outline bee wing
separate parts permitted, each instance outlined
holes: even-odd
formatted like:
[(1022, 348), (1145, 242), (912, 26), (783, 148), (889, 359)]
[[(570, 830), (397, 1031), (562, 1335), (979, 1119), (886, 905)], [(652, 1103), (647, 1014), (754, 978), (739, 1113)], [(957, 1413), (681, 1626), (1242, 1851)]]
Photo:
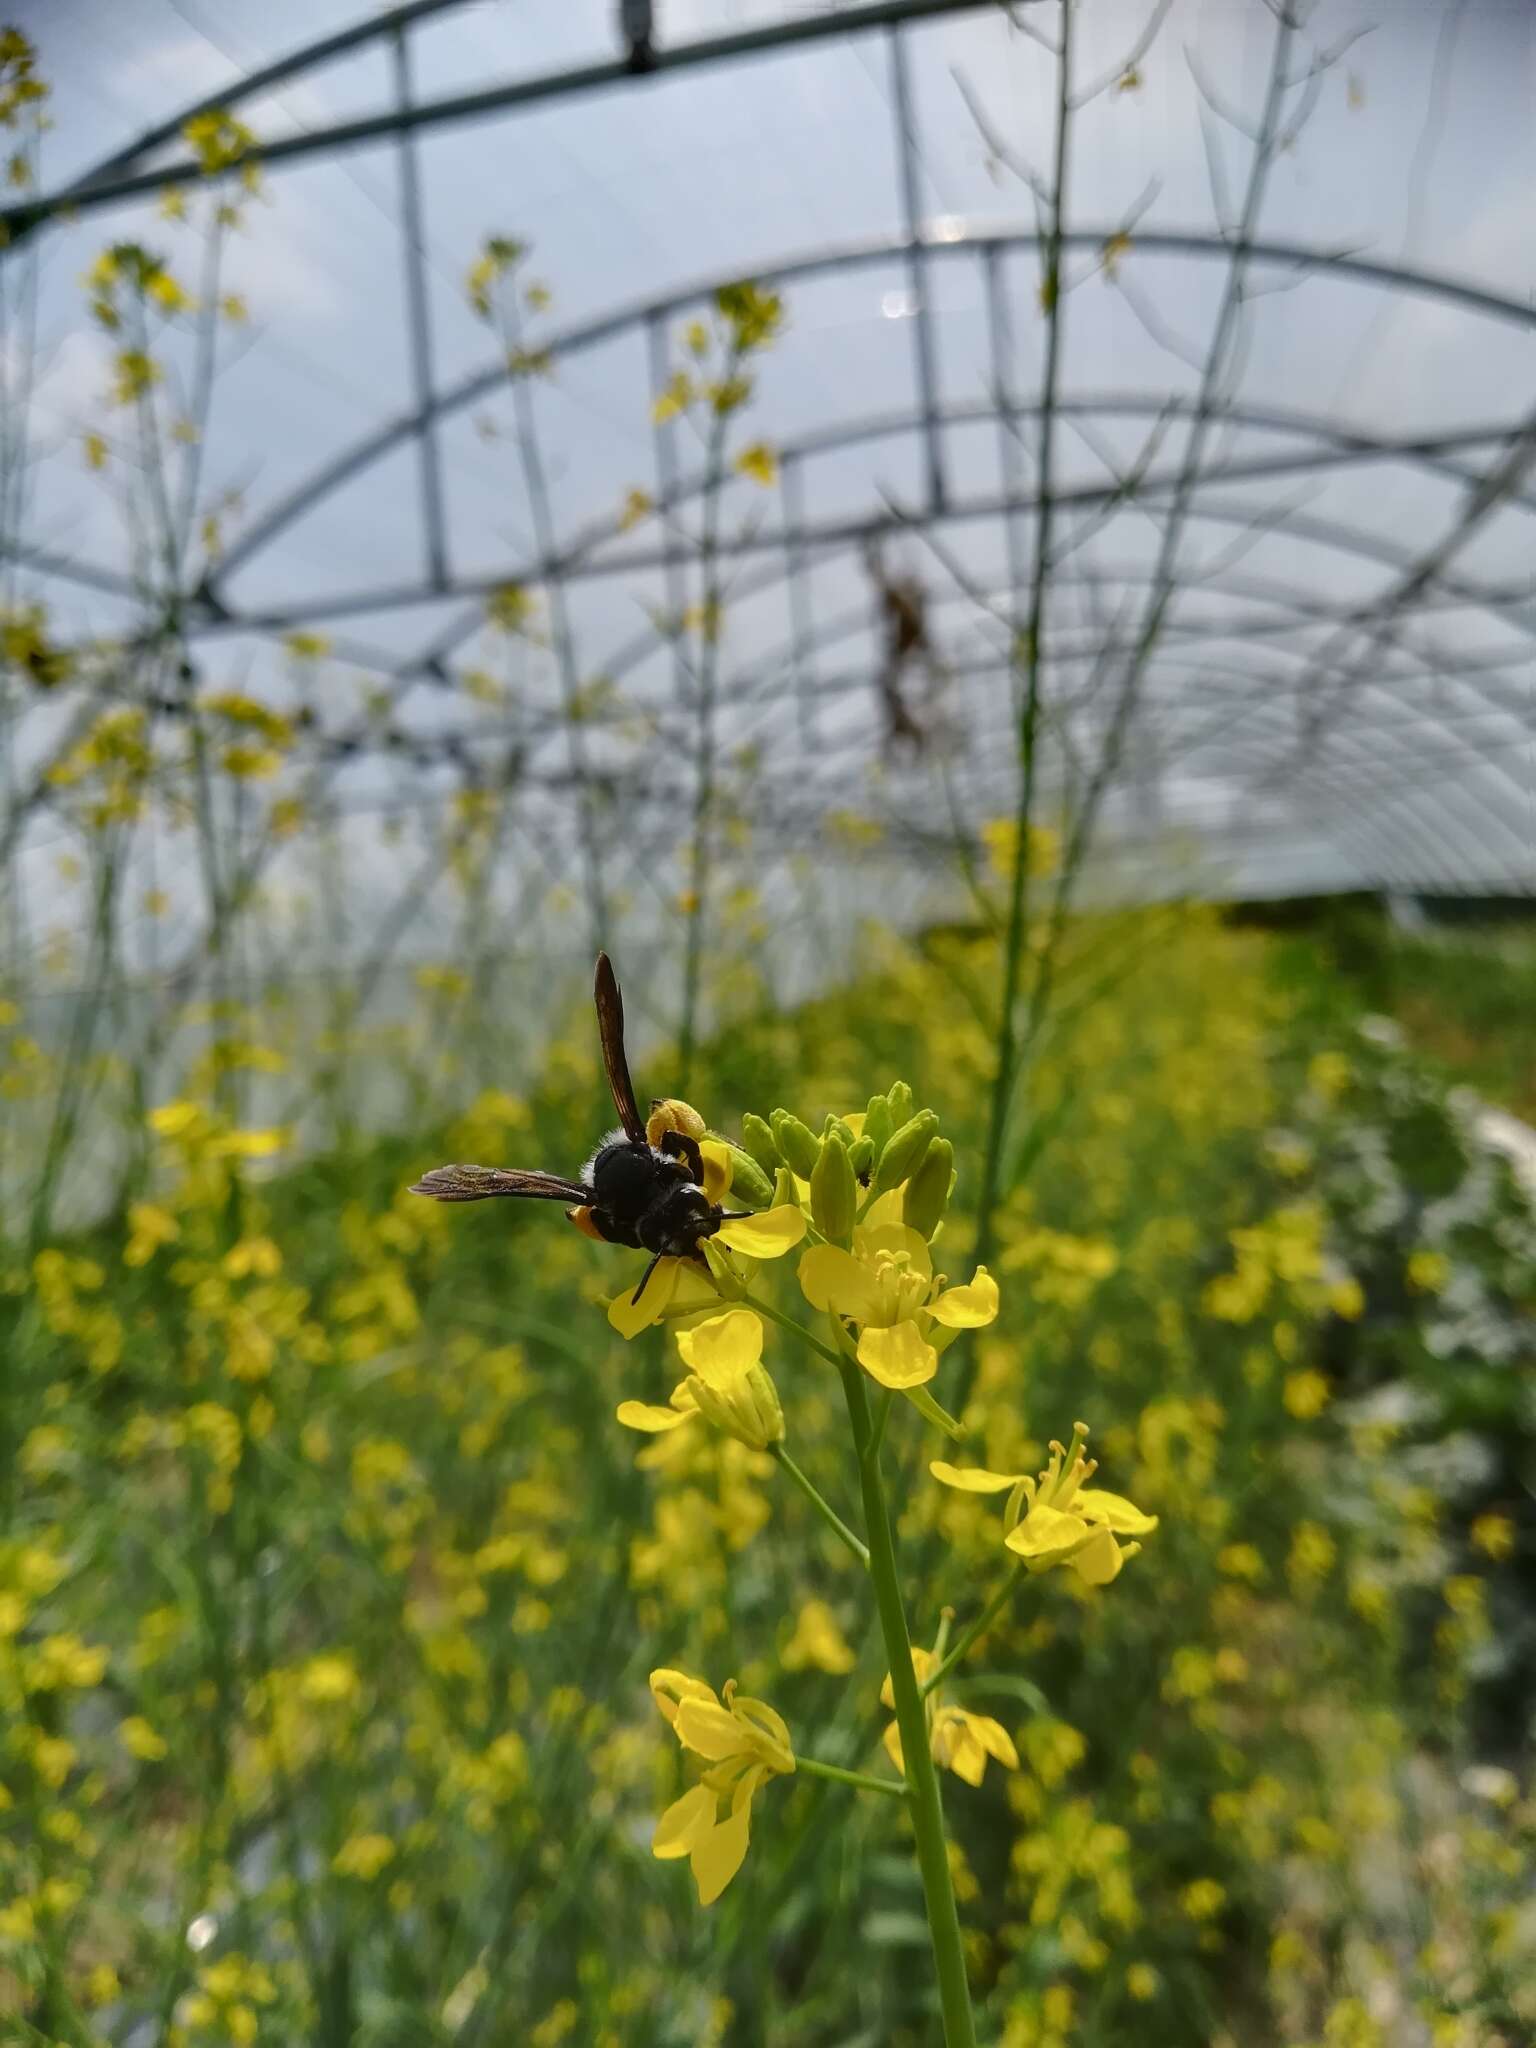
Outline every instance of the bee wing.
[(558, 1200), (581, 1205), (591, 1200), (592, 1190), (578, 1182), (540, 1171), (494, 1168), (465, 1164), (448, 1164), (429, 1171), (409, 1191), (445, 1202), (472, 1201), (495, 1197), (518, 1197)]
[(625, 1053), (622, 999), (613, 969), (606, 953), (599, 953), (596, 964), (594, 991), (603, 1061), (613, 1099), (626, 1136), (632, 1144), (643, 1146), (647, 1143), (644, 1122), (639, 1113)]

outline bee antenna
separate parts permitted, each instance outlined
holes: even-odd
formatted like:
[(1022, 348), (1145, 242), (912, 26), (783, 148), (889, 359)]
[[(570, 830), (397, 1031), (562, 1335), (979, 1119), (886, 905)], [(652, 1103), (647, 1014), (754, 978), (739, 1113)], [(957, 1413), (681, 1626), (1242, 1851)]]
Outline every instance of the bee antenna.
[(645, 1271), (631, 1298), (631, 1307), (638, 1304), (646, 1286), (660, 1261), (663, 1254), (658, 1251), (652, 1258)]

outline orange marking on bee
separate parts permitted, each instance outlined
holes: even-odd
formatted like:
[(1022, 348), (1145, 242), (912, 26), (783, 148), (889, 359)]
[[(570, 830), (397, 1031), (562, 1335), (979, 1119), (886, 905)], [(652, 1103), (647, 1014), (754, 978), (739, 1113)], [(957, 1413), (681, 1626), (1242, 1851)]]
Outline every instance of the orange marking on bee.
[(575, 1227), (594, 1241), (600, 1243), (604, 1241), (592, 1218), (592, 1211), (590, 1205), (583, 1205), (565, 1211), (566, 1217)]

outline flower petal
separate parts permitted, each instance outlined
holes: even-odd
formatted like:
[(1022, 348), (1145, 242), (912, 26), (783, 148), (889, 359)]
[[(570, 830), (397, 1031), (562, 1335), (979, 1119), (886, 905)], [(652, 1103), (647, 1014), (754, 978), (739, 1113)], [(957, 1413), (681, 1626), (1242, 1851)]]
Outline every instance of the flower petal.
[(646, 1433), (658, 1434), (670, 1431), (690, 1419), (693, 1411), (628, 1400), (619, 1404), (615, 1417), (622, 1426)]
[(861, 1333), (857, 1351), (858, 1363), (881, 1385), (898, 1390), (922, 1384), (933, 1377), (937, 1369), (937, 1355), (913, 1322), (902, 1322), (886, 1328), (866, 1327)]
[(609, 1305), (608, 1318), (611, 1327), (623, 1337), (630, 1339), (660, 1319), (675, 1297), (684, 1263), (681, 1259), (662, 1258), (644, 1287), (639, 1302), (632, 1300), (633, 1289), (629, 1288), (617, 1295)]
[(1000, 1297), (997, 1284), (985, 1266), (979, 1267), (969, 1283), (942, 1291), (929, 1305), (929, 1313), (941, 1324), (955, 1329), (984, 1327), (994, 1321), (999, 1311)]
[(1017, 1483), (1017, 1475), (997, 1474), (983, 1468), (958, 1468), (943, 1460), (936, 1460), (929, 1463), (929, 1473), (943, 1484), (957, 1490), (978, 1494), (993, 1494), (1006, 1491)]
[(685, 1363), (710, 1385), (739, 1378), (761, 1360), (764, 1337), (762, 1320), (750, 1310), (734, 1308), (676, 1333), (677, 1348)]
[(652, 1854), (659, 1859), (666, 1860), (690, 1854), (714, 1824), (717, 1803), (715, 1794), (704, 1785), (696, 1785), (665, 1810), (658, 1821), (652, 1839)]
[(1019, 1769), (1019, 1760), (1016, 1748), (1010, 1736), (999, 1722), (990, 1717), (966, 1714), (968, 1725), (982, 1747), (1008, 1769)]
[(906, 1255), (910, 1271), (928, 1281), (932, 1278), (931, 1256), (927, 1241), (917, 1232), (897, 1219), (873, 1225), (867, 1220), (856, 1233), (856, 1248), (862, 1256), (869, 1257), (881, 1252)]
[(661, 1667), (650, 1672), (649, 1683), (656, 1705), (670, 1724), (675, 1724), (679, 1702), (690, 1698), (714, 1701), (716, 1696), (708, 1684), (674, 1668)]
[(712, 1905), (740, 1868), (749, 1845), (750, 1795), (724, 1822), (711, 1829), (692, 1851), (691, 1868), (698, 1887), (701, 1906)]
[(748, 1748), (748, 1733), (727, 1709), (713, 1701), (694, 1697), (681, 1700), (674, 1723), (679, 1739), (684, 1745), (713, 1762), (719, 1762), (743, 1754)]
[(1090, 1585), (1109, 1584), (1121, 1571), (1124, 1554), (1107, 1528), (1098, 1528), (1085, 1545), (1070, 1558), (1071, 1567)]
[(830, 1245), (812, 1247), (802, 1255), (798, 1267), (798, 1280), (806, 1299), (814, 1309), (834, 1311), (861, 1321), (877, 1311), (877, 1293), (874, 1278), (869, 1268), (847, 1251)]
[(899, 1185), (882, 1194), (869, 1206), (859, 1227), (861, 1231), (874, 1230), (889, 1224), (901, 1224), (903, 1220), (904, 1189)]
[(983, 1781), (987, 1760), (987, 1752), (972, 1730), (969, 1717), (961, 1708), (940, 1709), (933, 1733), (934, 1757), (972, 1787), (979, 1787)]
[(1043, 1571), (1074, 1557), (1093, 1538), (1095, 1531), (1079, 1516), (1036, 1503), (1005, 1539), (1006, 1546), (1024, 1559), (1029, 1570), (1035, 1572)]
[(722, 1204), (730, 1188), (732, 1173), (732, 1164), (728, 1147), (723, 1141), (706, 1138), (698, 1142), (703, 1165), (703, 1192), (711, 1203)]
[(759, 1754), (777, 1770), (785, 1772), (794, 1770), (794, 1754), (789, 1728), (778, 1712), (765, 1702), (745, 1695), (737, 1694), (732, 1699), (732, 1708), (736, 1716), (759, 1736)]
[(897, 1771), (905, 1776), (904, 1760), (898, 1723), (892, 1721), (887, 1727), (882, 1738), (885, 1749)]
[(1157, 1528), (1158, 1518), (1144, 1513), (1123, 1497), (1101, 1489), (1084, 1488), (1075, 1493), (1073, 1506), (1090, 1519), (1100, 1523), (1117, 1534), (1140, 1536)]
[(804, 1238), (806, 1226), (804, 1212), (797, 1204), (785, 1203), (734, 1222), (723, 1224), (716, 1236), (729, 1248), (751, 1258), (770, 1259), (783, 1256)]

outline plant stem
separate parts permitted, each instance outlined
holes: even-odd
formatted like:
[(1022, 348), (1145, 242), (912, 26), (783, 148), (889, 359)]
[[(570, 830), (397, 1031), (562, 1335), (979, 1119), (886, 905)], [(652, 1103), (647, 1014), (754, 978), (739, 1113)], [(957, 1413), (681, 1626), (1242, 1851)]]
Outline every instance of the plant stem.
[(986, 1631), (1012, 1596), (1025, 1569), (1022, 1564), (1017, 1564), (995, 1593), (978, 1618), (967, 1627), (920, 1688), (923, 1698), (932, 1692)]
[(831, 1364), (841, 1367), (843, 1361), (836, 1352), (795, 1319), (748, 1291), (741, 1296), (742, 1303), (792, 1333), (809, 1348)]
[(938, 1780), (930, 1749), (926, 1716), (913, 1666), (894, 1541), (862, 1374), (857, 1365), (844, 1360), (840, 1367), (859, 1464), (873, 1583), (890, 1674), (939, 1991), (946, 2048), (975, 2048), (976, 2042), (959, 1921), (952, 1884)]
[(842, 1542), (854, 1555), (865, 1569), (869, 1569), (870, 1557), (868, 1548), (841, 1519), (808, 1477), (779, 1443), (772, 1446), (772, 1454), (785, 1472)]
[(877, 1792), (905, 1800), (910, 1797), (909, 1789), (904, 1782), (849, 1770), (797, 1754), (796, 1761), (797, 1770), (858, 1789)]

